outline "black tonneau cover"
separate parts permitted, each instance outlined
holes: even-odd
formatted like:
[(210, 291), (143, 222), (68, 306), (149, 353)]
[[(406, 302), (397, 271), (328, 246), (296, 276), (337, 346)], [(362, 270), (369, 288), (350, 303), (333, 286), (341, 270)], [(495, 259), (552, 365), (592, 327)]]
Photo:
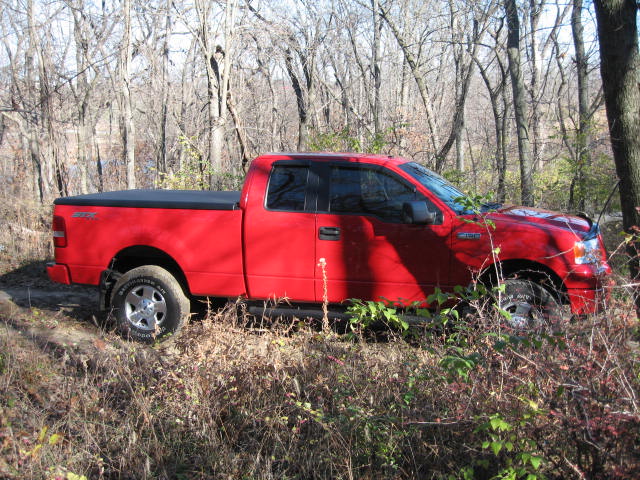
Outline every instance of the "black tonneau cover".
[(92, 206), (154, 208), (175, 209), (216, 210), (234, 210), (239, 208), (240, 192), (236, 191), (229, 192), (213, 191), (167, 190), (146, 190), (139, 189), (135, 190), (116, 191), (58, 198), (53, 203), (57, 205)]

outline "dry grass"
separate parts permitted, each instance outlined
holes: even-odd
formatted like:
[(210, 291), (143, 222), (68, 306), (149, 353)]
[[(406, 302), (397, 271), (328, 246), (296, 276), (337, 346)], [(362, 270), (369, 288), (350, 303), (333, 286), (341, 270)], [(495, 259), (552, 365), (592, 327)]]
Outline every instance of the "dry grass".
[[(637, 348), (627, 342), (628, 328), (622, 318), (600, 317), (570, 327), (566, 335), (544, 339), (497, 339), (476, 328), (460, 332), (423, 332), (416, 340), (347, 341), (345, 337), (304, 328), (285, 335), (280, 331), (240, 327), (229, 310), (190, 325), (176, 341), (153, 349), (123, 342), (108, 335), (97, 346), (101, 353), (78, 364), (63, 353), (40, 348), (8, 326), (1, 327), (0, 475), (4, 478), (107, 478), (120, 479), (161, 478), (461, 478), (473, 468), (474, 478), (486, 478), (518, 468), (529, 474), (558, 478), (631, 478), (640, 472), (638, 392), (640, 367)], [(510, 427), (495, 430), (490, 422), (498, 418)], [(540, 459), (540, 465), (527, 463), (525, 453)], [(500, 442), (502, 446), (496, 455), (492, 448)], [(471, 359), (467, 364), (448, 360)]]
[(53, 255), (53, 249), (50, 230), (52, 207), (16, 199), (3, 199), (0, 203), (0, 222), (2, 226), (0, 230), (0, 275), (8, 272), (30, 261), (50, 259)]

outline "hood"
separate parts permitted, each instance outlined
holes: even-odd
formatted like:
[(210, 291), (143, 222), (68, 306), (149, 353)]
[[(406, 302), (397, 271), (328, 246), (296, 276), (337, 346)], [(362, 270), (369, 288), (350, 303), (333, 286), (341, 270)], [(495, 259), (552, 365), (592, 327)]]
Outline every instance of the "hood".
[(495, 220), (504, 220), (504, 221), (529, 223), (538, 226), (545, 225), (570, 231), (576, 234), (580, 237), (584, 237), (593, 232), (595, 226), (591, 220), (586, 217), (582, 217), (570, 215), (538, 208), (521, 206), (507, 206), (497, 210), (489, 216)]

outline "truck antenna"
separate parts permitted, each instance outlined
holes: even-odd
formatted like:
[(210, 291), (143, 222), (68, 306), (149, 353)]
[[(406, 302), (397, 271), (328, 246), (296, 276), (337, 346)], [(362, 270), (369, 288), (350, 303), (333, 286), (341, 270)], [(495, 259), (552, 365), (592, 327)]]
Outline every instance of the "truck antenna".
[(612, 189), (600, 213), (598, 217), (598, 219), (596, 223), (599, 224), (604, 212), (607, 208), (610, 203), (614, 193), (619, 186), (620, 182), (620, 178), (618, 180)]

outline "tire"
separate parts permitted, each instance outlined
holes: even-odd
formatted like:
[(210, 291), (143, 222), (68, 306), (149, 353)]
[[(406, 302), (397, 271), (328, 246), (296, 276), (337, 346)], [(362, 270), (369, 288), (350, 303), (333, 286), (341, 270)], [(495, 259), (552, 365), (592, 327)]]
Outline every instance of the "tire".
[(135, 268), (127, 272), (118, 279), (112, 291), (111, 304), (120, 333), (123, 337), (146, 343), (151, 343), (155, 341), (177, 333), (184, 324), (190, 313), (190, 303), (181, 286), (172, 274), (159, 266), (148, 265)]
[(510, 318), (506, 319), (506, 326), (516, 331), (541, 331), (553, 332), (560, 325), (562, 318), (562, 307), (558, 297), (541, 285), (528, 280), (518, 279), (508, 279), (504, 281), (505, 289), (499, 299), (499, 307), (510, 314)]

